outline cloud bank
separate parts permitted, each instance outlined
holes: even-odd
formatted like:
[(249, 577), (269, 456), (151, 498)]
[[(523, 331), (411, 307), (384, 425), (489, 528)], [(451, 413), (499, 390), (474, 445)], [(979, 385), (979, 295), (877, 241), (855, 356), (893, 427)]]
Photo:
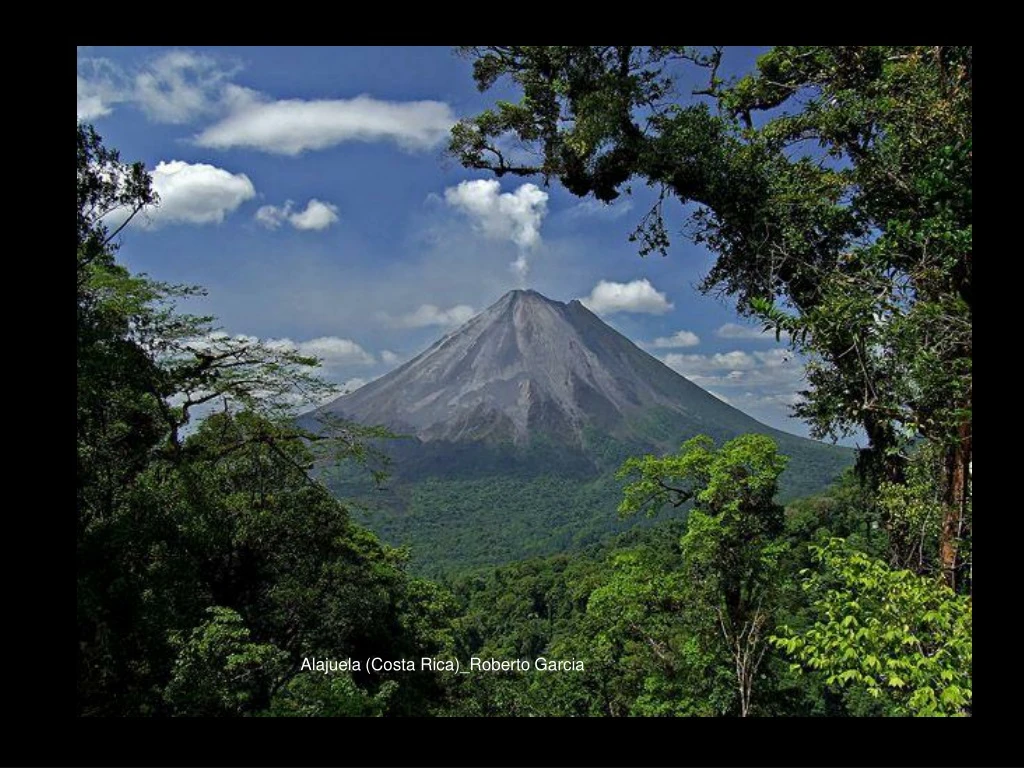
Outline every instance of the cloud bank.
[(779, 423), (778, 416), (788, 412), (790, 407), (800, 401), (799, 391), (804, 388), (804, 363), (787, 349), (774, 349), (767, 351), (746, 352), (739, 350), (709, 355), (670, 353), (661, 358), (664, 363), (719, 398), (757, 417), (771, 419)]

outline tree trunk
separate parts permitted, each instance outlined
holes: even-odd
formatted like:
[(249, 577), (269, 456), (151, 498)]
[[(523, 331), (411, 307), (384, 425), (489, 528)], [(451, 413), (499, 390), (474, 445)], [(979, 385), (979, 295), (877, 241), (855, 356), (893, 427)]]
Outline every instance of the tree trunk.
[(970, 493), (972, 445), (972, 435), (971, 422), (966, 422), (959, 427), (959, 441), (947, 451), (944, 471), (946, 482), (943, 519), (939, 544), (939, 562), (943, 577), (951, 588), (956, 589), (957, 580), (959, 545), (966, 520), (967, 502)]

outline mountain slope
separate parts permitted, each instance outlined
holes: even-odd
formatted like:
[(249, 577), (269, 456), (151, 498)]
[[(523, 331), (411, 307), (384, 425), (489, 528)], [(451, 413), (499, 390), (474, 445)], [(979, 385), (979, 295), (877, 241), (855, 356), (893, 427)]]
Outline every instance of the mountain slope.
[[(435, 527), (457, 508), (464, 510), (458, 525), (464, 534), (475, 525), (459, 497), (446, 497), (445, 488), (476, 489), (488, 478), (500, 480), (507, 502), (487, 497), (488, 514), (528, 516), (509, 482), (535, 487), (538, 478), (573, 479), (583, 495), (578, 498), (571, 492), (559, 503), (581, 506), (568, 514), (557, 540), (571, 540), (597, 516), (597, 531), (622, 527), (614, 521), (617, 494), (607, 475), (627, 456), (645, 452), (670, 452), (695, 434), (706, 433), (719, 442), (750, 431), (772, 436), (791, 461), (782, 479), (783, 496), (803, 495), (823, 488), (852, 460), (852, 451), (793, 436), (766, 426), (696, 386), (611, 328), (579, 302), (557, 303), (533, 291), (510, 291), (496, 303), (394, 371), (323, 407), (323, 411), (365, 424), (383, 424), (411, 437), (387, 445), (394, 459), (392, 491), (376, 527), (397, 542), (423, 545), (422, 529)], [(609, 504), (595, 504), (594, 486), (611, 496)], [(432, 489), (424, 501), (423, 486)], [(543, 514), (535, 524), (545, 526)], [(610, 514), (612, 523), (599, 519)]]

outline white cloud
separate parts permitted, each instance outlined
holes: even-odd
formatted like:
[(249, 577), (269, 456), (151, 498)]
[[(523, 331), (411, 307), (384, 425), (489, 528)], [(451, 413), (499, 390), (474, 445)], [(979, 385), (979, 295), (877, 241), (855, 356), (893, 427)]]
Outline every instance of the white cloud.
[[(780, 426), (786, 423), (790, 407), (800, 401), (799, 391), (805, 387), (803, 362), (786, 349), (774, 349), (768, 351), (746, 352), (738, 350), (707, 355), (670, 353), (661, 358), (664, 363), (720, 399), (757, 417)], [(729, 392), (728, 396), (721, 394), (721, 389)]]
[(625, 312), (655, 314), (664, 314), (675, 307), (668, 301), (665, 294), (656, 290), (646, 278), (624, 283), (619, 283), (602, 280), (595, 286), (589, 297), (582, 298), (581, 302), (591, 311), (601, 314), (609, 314), (617, 312)]
[(83, 120), (91, 121), (111, 113), (115, 104), (122, 99), (120, 89), (104, 69), (103, 60), (93, 60), (94, 64), (92, 76), (87, 78), (80, 74), (77, 77), (77, 117)]
[(311, 230), (318, 231), (326, 228), (338, 221), (338, 207), (332, 204), (314, 199), (308, 201), (306, 209), (289, 217), (293, 227), (300, 230)]
[(154, 227), (172, 223), (210, 224), (222, 222), (227, 214), (235, 210), (244, 202), (256, 196), (255, 188), (246, 174), (233, 174), (226, 170), (207, 164), (195, 164), (174, 160), (169, 162), (159, 162), (152, 172), (153, 188), (159, 196), (159, 205), (141, 213), (143, 226)]
[(305, 151), (323, 149), (348, 141), (392, 141), (409, 151), (434, 148), (446, 138), (456, 118), (448, 104), (436, 101), (387, 102), (364, 94), (351, 99), (323, 100), (267, 100), (263, 98), (243, 99), (226, 117), (199, 133), (195, 141), (202, 146), (221, 149), (246, 147), (276, 154), (297, 155)]
[[(720, 338), (739, 340), (776, 341), (774, 332), (769, 331), (765, 331), (758, 327), (733, 323), (726, 323), (721, 326), (715, 331), (715, 335)], [(789, 333), (782, 332), (779, 340), (783, 342), (789, 342)]]
[[(160, 162), (151, 172), (152, 186), (158, 197), (158, 203), (143, 209), (132, 221), (132, 225), (148, 229), (153, 229), (170, 224), (219, 224), (243, 203), (256, 195), (254, 186), (246, 174), (236, 174), (208, 164), (195, 164), (175, 160), (168, 162)], [(122, 208), (111, 212), (103, 221), (112, 230), (121, 226), (129, 212)]]
[(284, 222), (290, 223), (293, 228), (300, 230), (323, 230), (339, 220), (338, 209), (336, 205), (313, 198), (308, 201), (306, 208), (299, 212), (293, 212), (293, 202), (289, 200), (282, 206), (264, 205), (256, 212), (255, 219), (269, 229), (276, 229)]
[(548, 194), (531, 183), (523, 184), (513, 192), (501, 193), (499, 181), (492, 179), (480, 179), (463, 182), (445, 190), (445, 199), (448, 204), (468, 215), (479, 231), (487, 237), (496, 240), (510, 240), (522, 249), (534, 248), (540, 241), (540, 226), (547, 212)]
[(79, 57), (77, 77), (77, 117), (90, 121), (109, 114), (118, 103), (132, 103), (153, 122), (183, 124), (206, 118), (215, 120), (194, 138), (200, 146), (222, 149), (246, 147), (270, 153), (296, 155), (308, 150), (324, 149), (348, 141), (391, 141), (408, 150), (432, 149), (444, 141), (456, 119), (449, 104), (438, 101), (384, 101), (365, 94), (350, 99), (280, 100), (231, 82), (241, 67), (220, 58), (187, 50), (173, 50), (128, 67), (101, 58)]
[(117, 103), (133, 103), (153, 122), (178, 124), (190, 122), (198, 118), (217, 114), (250, 100), (253, 92), (230, 83), (230, 78), (238, 71), (238, 67), (224, 68), (214, 57), (185, 50), (176, 50), (163, 53), (134, 68), (126, 68), (107, 59), (85, 58), (79, 60), (77, 78), (78, 118), (92, 120), (109, 114)]
[(697, 346), (700, 342), (699, 336), (693, 332), (686, 330), (681, 330), (668, 337), (659, 337), (645, 346), (656, 348), (681, 348)]
[(388, 365), (395, 365), (402, 359), (399, 355), (389, 350), (381, 350), (380, 355), (382, 362)]
[(696, 376), (723, 371), (730, 372), (748, 370), (757, 366), (758, 363), (753, 354), (737, 350), (729, 352), (709, 355), (669, 353), (662, 358), (663, 362), (670, 367), (687, 376)]
[(445, 190), (445, 202), (469, 217), (475, 229), (489, 239), (510, 241), (519, 248), (519, 255), (509, 266), (516, 275), (520, 284), (524, 284), (530, 267), (527, 251), (537, 248), (541, 241), (540, 227), (547, 212), (548, 194), (532, 183), (523, 184), (513, 192), (502, 193), (499, 182), (493, 179), (477, 179), (463, 182)]
[(77, 83), (77, 117), (88, 122), (109, 114), (112, 110), (109, 103), (105, 101), (99, 89), (85, 82), (82, 78), (78, 76)]
[(311, 356), (319, 358), (325, 368), (349, 365), (371, 365), (377, 362), (373, 355), (368, 352), (357, 343), (351, 340), (332, 336), (333, 337), (320, 337), (304, 341), (296, 342), (289, 338), (271, 339), (267, 341), (268, 346), (276, 347), (293, 350), (304, 356)]
[(293, 205), (292, 201), (286, 201), (284, 206), (265, 205), (260, 207), (254, 216), (256, 221), (268, 229), (277, 229), (287, 219)]
[(222, 110), (229, 79), (236, 71), (221, 69), (215, 59), (209, 56), (182, 50), (165, 53), (153, 60), (133, 77), (131, 98), (153, 122), (178, 124), (190, 122), (196, 118), (214, 114)]
[(396, 318), (390, 318), (390, 324), (396, 327), (414, 328), (434, 326), (454, 327), (466, 322), (476, 314), (476, 310), (467, 305), (457, 305), (447, 309), (443, 309), (433, 304), (424, 304), (414, 311)]

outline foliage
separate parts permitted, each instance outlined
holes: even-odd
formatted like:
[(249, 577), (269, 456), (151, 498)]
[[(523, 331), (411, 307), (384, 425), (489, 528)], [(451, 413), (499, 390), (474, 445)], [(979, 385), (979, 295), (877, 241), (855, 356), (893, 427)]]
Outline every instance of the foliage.
[[(317, 472), (338, 497), (347, 499), (355, 518), (393, 546), (410, 546), (410, 569), (430, 577), (562, 551), (575, 551), (632, 527), (651, 524), (643, 515), (617, 519), (615, 513), (624, 485), (614, 472), (627, 457), (650, 449), (606, 436), (600, 443), (596, 435), (588, 435), (591, 453), (572, 455), (564, 446), (559, 452), (507, 445), (421, 446), (398, 448), (393, 443), (380, 448), (391, 456), (393, 470), (386, 483), (374, 485), (361, 468), (335, 465)], [(786, 501), (820, 490), (852, 462), (852, 451), (821, 445), (779, 434), (780, 449), (793, 457), (779, 479), (779, 499)], [(672, 435), (688, 434), (674, 428), (666, 417), (660, 425)], [(687, 504), (670, 512), (675, 518), (686, 515)]]
[(619, 513), (629, 515), (646, 509), (651, 515), (667, 504), (677, 506), (692, 500), (694, 504), (682, 542), (687, 600), (704, 619), (705, 647), (720, 633), (735, 666), (739, 695), (739, 711), (744, 717), (750, 712), (753, 686), (766, 650), (765, 637), (770, 628), (781, 575), (780, 564), (785, 545), (780, 539), (783, 528), (783, 509), (774, 502), (778, 478), (787, 463), (770, 438), (760, 435), (744, 435), (728, 442), (716, 451), (710, 439), (702, 435), (685, 442), (678, 455), (661, 458), (648, 456), (626, 460), (619, 475), (636, 477), (625, 489)]
[[(78, 710), (81, 715), (235, 715), (268, 712), (382, 712), (423, 715), (444, 698), (441, 682), (430, 673), (397, 680), (392, 673), (324, 684), (297, 680), (302, 657), (381, 654), (396, 658), (436, 653), (450, 645), (451, 602), (444, 592), (405, 575), (405, 557), (351, 522), (344, 507), (307, 474), (318, 454), (366, 461), (373, 455), (364, 442), (385, 433), (340, 423), (325, 434), (300, 429), (289, 416), (306, 399), (320, 397), (328, 386), (312, 372), (317, 362), (281, 345), (220, 333), (209, 319), (179, 313), (174, 302), (199, 290), (169, 286), (130, 273), (115, 260), (117, 230), (108, 233), (106, 222), (120, 212), (125, 220), (156, 201), (142, 165), (125, 166), (88, 126), (78, 124), (78, 395), (77, 550)], [(217, 401), (222, 407), (193, 425), (194, 407)]]
[[(723, 594), (720, 543), (729, 539), (723, 526), (707, 526), (715, 517), (694, 509), (686, 522), (673, 520), (620, 534), (615, 540), (574, 552), (517, 562), (494, 569), (477, 569), (454, 578), (451, 584), (459, 603), (454, 640), (461, 659), (473, 654), (501, 658), (578, 658), (585, 661), (586, 672), (540, 677), (537, 673), (462, 677), (457, 681), (449, 711), (463, 715), (706, 716), (742, 713), (733, 647), (723, 632), (715, 609)], [(768, 528), (778, 534), (762, 538), (762, 547), (749, 549), (749, 555), (762, 554), (760, 578), (751, 580), (748, 595), (761, 588), (763, 613), (748, 612), (746, 617), (764, 615), (760, 660), (749, 712), (760, 715), (895, 715), (908, 713), (909, 690), (884, 690), (876, 699), (864, 684), (828, 682), (829, 673), (796, 661), (783, 642), (814, 629), (824, 638), (850, 635), (843, 611), (835, 610), (831, 619), (821, 597), (843, 583), (828, 567), (822, 568), (821, 554), (837, 534), (860, 546), (883, 555), (887, 549), (887, 533), (877, 525), (877, 504), (851, 474), (826, 494), (793, 503)], [(931, 634), (920, 629), (917, 617), (930, 610), (908, 601), (887, 599), (893, 593), (851, 582), (845, 592), (860, 594), (858, 620), (873, 626), (908, 616), (912, 632), (929, 652)], [(873, 654), (885, 664), (886, 648), (925, 673), (934, 662), (917, 657), (917, 646), (897, 646), (907, 635), (900, 624), (895, 642), (885, 640), (886, 627), (876, 632), (879, 644), (868, 646), (855, 636), (858, 660)], [(899, 583), (962, 606), (965, 602), (935, 584), (902, 571)], [(843, 557), (872, 564), (886, 585), (892, 572), (879, 558), (869, 556), (846, 543)], [(970, 655), (970, 619), (949, 609), (960, 623), (956, 642), (958, 653)], [(945, 684), (933, 687), (940, 701)]]
[(195, 716), (234, 715), (244, 713), (260, 703), (257, 697), (269, 688), (269, 680), (283, 675), (287, 662), (285, 653), (270, 644), (257, 644), (250, 641), (250, 632), (237, 612), (216, 605), (207, 609), (210, 618), (192, 630), (188, 639), (173, 634), (170, 639), (178, 654), (171, 678), (163, 694), (175, 711)]
[(460, 679), (452, 707), (456, 714), (487, 715), (627, 716), (632, 715), (716, 714), (728, 710), (732, 698), (729, 668), (716, 665), (718, 659), (701, 651), (687, 625), (686, 605), (680, 589), (680, 522), (672, 521), (647, 529), (632, 529), (612, 541), (588, 547), (570, 556), (563, 554), (515, 563), (485, 572), (463, 575), (452, 583), (461, 605), (458, 633), (462, 657), (532, 658), (583, 659), (585, 670), (554, 675), (531, 672), (527, 674), (471, 676)]
[(351, 487), (333, 481), (330, 487), (353, 498), (353, 517), (377, 532), (386, 543), (410, 548), (410, 569), (425, 576), (435, 577), (562, 551), (576, 551), (631, 527), (631, 522), (617, 520), (614, 511), (622, 485), (608, 474), (591, 481), (547, 474), (528, 479), (501, 476), (473, 479), (428, 478), (410, 483), (390, 478), (384, 490), (355, 492)]
[[(690, 235), (718, 255), (701, 288), (735, 297), (740, 314), (755, 316), (809, 357), (808, 386), (795, 410), (822, 436), (865, 431), (871, 443), (862, 453), (862, 469), (873, 482), (900, 482), (907, 442), (923, 437), (944, 451), (942, 489), (947, 501), (936, 554), (948, 582), (968, 587), (958, 551), (970, 532), (965, 520), (969, 496), (972, 443), (972, 47), (937, 46), (780, 46), (760, 57), (756, 72), (727, 83), (720, 75), (722, 48), (603, 46), (494, 46), (462, 49), (474, 62), (474, 78), (482, 91), (506, 76), (522, 91), (518, 103), (502, 102), (454, 127), (449, 151), (468, 167), (558, 180), (573, 194), (611, 201), (637, 177), (661, 189), (659, 200), (634, 233), (643, 254), (667, 250), (670, 241), (661, 205), (667, 196), (691, 205)], [(684, 102), (674, 98), (679, 84), (695, 68), (708, 72), (708, 83)], [(526, 152), (507, 152), (517, 141)]]
[(596, 627), (590, 655), (607, 660), (607, 666), (618, 665), (629, 671), (638, 694), (630, 707), (630, 714), (661, 716), (708, 716), (728, 714), (734, 705), (728, 657), (714, 635), (711, 643), (705, 642), (706, 605), (690, 602), (695, 595), (685, 567), (668, 570), (659, 567), (647, 552), (634, 550), (615, 555), (611, 560), (611, 575), (607, 582), (592, 593), (588, 605), (588, 623)]
[(833, 539), (825, 545), (811, 548), (823, 570), (803, 572), (807, 578), (804, 587), (811, 596), (813, 624), (801, 631), (789, 629), (771, 640), (809, 669), (824, 675), (827, 685), (861, 690), (873, 698), (885, 700), (894, 715), (969, 715), (972, 705), (972, 598), (957, 595), (945, 585), (905, 570), (891, 570), (885, 563), (849, 547), (843, 539)]

